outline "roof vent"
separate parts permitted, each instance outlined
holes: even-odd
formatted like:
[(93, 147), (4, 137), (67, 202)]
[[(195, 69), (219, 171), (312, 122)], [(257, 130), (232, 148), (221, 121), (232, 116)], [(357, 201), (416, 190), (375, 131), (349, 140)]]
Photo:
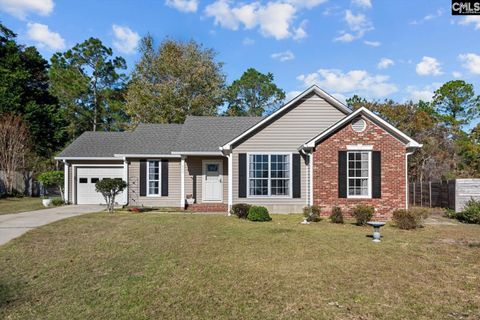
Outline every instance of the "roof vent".
[(366, 128), (366, 124), (365, 120), (364, 120), (360, 118), (357, 118), (353, 120), (351, 124), (352, 128), (355, 132), (363, 132)]

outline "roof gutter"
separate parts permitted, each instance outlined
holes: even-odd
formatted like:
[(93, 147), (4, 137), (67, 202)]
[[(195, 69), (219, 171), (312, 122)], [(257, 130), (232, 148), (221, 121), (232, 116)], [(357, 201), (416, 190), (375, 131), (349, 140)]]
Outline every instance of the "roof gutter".
[(209, 156), (221, 156), (224, 154), (220, 151), (212, 151), (208, 152), (198, 151), (181, 151), (177, 152), (172, 152), (172, 155), (181, 155), (179, 156), (185, 155), (189, 155), (194, 156), (198, 155)]
[(124, 158), (180, 158), (180, 155), (172, 154), (114, 154), (115, 158), (113, 159)]
[(68, 160), (120, 160), (116, 157), (55, 157), (54, 160), (59, 160), (63, 161)]

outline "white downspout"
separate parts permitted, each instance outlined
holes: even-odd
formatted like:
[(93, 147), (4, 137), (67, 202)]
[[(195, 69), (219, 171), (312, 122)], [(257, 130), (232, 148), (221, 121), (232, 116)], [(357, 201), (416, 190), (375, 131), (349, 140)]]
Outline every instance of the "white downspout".
[(181, 160), (180, 164), (181, 168), (181, 190), (180, 203), (180, 207), (183, 211), (185, 208), (185, 156), (181, 156)]
[(313, 194), (313, 150), (310, 150), (310, 153), (308, 154), (309, 158), (309, 189), (310, 187), (309, 194), (309, 204), (311, 207), (314, 203)]
[(409, 207), (409, 201), (408, 197), (409, 193), (408, 173), (408, 157), (414, 153), (412, 152), (407, 152), (405, 158), (405, 175), (406, 183), (405, 181), (406, 186), (405, 195), (406, 195), (405, 204), (406, 205), (405, 208), (408, 209)]
[(233, 183), (233, 155), (234, 154), (230, 153), (227, 155), (228, 163), (228, 211), (227, 213), (229, 217), (231, 214), (231, 210), (233, 203), (233, 189), (232, 191)]
[(64, 164), (64, 201), (67, 205), (70, 201), (69, 196), (69, 165), (67, 161), (65, 160), (63, 160)]

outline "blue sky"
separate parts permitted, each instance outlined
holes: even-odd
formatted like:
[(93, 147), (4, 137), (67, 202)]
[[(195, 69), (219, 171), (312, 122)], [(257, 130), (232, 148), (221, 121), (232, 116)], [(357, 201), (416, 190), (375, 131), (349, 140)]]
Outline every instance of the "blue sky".
[(427, 1), (409, 0), (350, 0), (346, 1), (316, 0), (229, 1), (225, 0), (110, 0), (106, 1), (40, 0), (0, 0), (0, 20), (17, 34), (21, 43), (36, 45), (47, 60), (56, 51), (62, 51), (92, 36), (100, 38), (105, 44), (114, 48), (115, 54), (124, 56), (131, 71), (139, 56), (135, 46), (142, 35), (149, 33), (159, 42), (166, 37), (184, 40), (193, 39), (218, 51), (218, 60), (223, 62), (228, 82), (235, 80), (249, 67), (274, 74), (276, 83), (291, 96), (314, 83), (340, 98), (349, 97), (356, 94), (373, 99), (391, 98), (400, 101), (408, 99), (430, 99), (433, 91), (442, 83), (457, 78), (473, 83), (480, 94), (480, 16), (461, 17), (450, 15), (450, 0)]

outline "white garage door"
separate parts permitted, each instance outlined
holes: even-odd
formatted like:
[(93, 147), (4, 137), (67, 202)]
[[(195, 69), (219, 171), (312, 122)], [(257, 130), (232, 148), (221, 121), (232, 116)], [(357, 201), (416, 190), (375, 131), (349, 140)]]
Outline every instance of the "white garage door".
[[(105, 200), (101, 194), (95, 191), (95, 183), (99, 180), (106, 178), (115, 179), (123, 179), (123, 167), (79, 167), (77, 170), (77, 179), (76, 186), (77, 204), (105, 204)], [(116, 202), (120, 204), (124, 203), (124, 194), (119, 194), (116, 198)]]

